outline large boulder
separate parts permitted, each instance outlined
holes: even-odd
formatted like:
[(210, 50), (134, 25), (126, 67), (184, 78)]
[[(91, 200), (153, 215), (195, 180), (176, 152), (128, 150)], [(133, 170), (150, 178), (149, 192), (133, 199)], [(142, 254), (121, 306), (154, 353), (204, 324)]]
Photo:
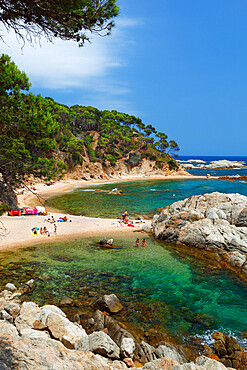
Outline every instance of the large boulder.
[(135, 341), (131, 338), (123, 338), (120, 349), (121, 349), (121, 354), (123, 358), (130, 358), (132, 359), (134, 355), (135, 345)]
[(213, 339), (215, 339), (214, 346), (215, 351), (221, 362), (226, 366), (235, 368), (239, 370), (245, 370), (247, 367), (247, 353), (242, 349), (237, 341), (234, 337), (226, 335), (220, 332), (216, 332), (212, 334)]
[(228, 258), (225, 254), (224, 258), (232, 267), (240, 269), (245, 267), (247, 252), (247, 197), (239, 194), (226, 194), (215, 192), (210, 194), (198, 195), (176, 202), (171, 205), (164, 208), (159, 215), (154, 216), (152, 224), (153, 232), (156, 237), (172, 244), (188, 246), (207, 250), (225, 252), (229, 253)]
[(40, 319), (41, 311), (40, 307), (35, 303), (33, 302), (24, 302), (21, 307), (20, 311), (15, 320), (15, 324), (17, 329), (19, 331), (24, 328), (33, 328), (33, 325), (35, 321)]
[(60, 340), (67, 348), (71, 349), (84, 350), (88, 350), (88, 335), (82, 327), (75, 323), (70, 322), (67, 318), (53, 312), (52, 312), (47, 315), (46, 319), (45, 324), (52, 336), (56, 339)]
[[(41, 369), (58, 370), (67, 370), (71, 369), (76, 370), (126, 370), (127, 366), (122, 361), (111, 361), (111, 360), (98, 355), (96, 355), (91, 352), (77, 351), (68, 349), (60, 342), (52, 339), (42, 338), (34, 338), (24, 337), (17, 339), (10, 337), (2, 337), (0, 332), (0, 364), (1, 369), (24, 369), (37, 370)], [(0, 328), (2, 323), (0, 321)]]
[(115, 294), (111, 294), (109, 295), (105, 295), (100, 298), (94, 303), (94, 307), (102, 311), (106, 311), (112, 313), (116, 313), (122, 310), (124, 308)]
[(158, 359), (159, 358), (163, 358), (172, 359), (176, 361), (181, 364), (186, 362), (186, 361), (185, 357), (180, 354), (176, 348), (168, 343), (167, 343), (159, 345), (155, 350), (155, 353)]
[(97, 331), (89, 335), (89, 350), (90, 350), (95, 353), (113, 359), (119, 359), (120, 357), (120, 349), (116, 344), (107, 334), (102, 331)]
[(14, 339), (18, 339), (19, 337), (18, 331), (17, 330), (15, 326), (9, 322), (4, 320), (1, 320), (0, 323), (0, 338), (4, 338), (12, 337)]
[(93, 315), (86, 323), (88, 329), (92, 331), (107, 330), (108, 334), (115, 343), (119, 346), (120, 348), (124, 338), (131, 338), (135, 343), (134, 359), (139, 361), (143, 363), (147, 362), (146, 357), (140, 344), (136, 342), (134, 336), (126, 330), (119, 325), (117, 321), (110, 316), (105, 314), (99, 310), (96, 310)]

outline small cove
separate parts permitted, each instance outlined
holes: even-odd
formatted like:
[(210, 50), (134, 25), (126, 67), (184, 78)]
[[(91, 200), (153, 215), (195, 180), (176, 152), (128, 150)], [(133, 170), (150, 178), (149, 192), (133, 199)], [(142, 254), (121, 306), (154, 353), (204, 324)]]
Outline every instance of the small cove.
[(205, 340), (210, 332), (217, 330), (234, 334), (245, 345), (242, 334), (247, 328), (247, 317), (246, 312), (247, 286), (230, 273), (221, 269), (215, 264), (188, 255), (181, 250), (174, 249), (146, 236), (148, 246), (135, 248), (134, 243), (136, 237), (143, 237), (144, 234), (134, 233), (128, 233), (114, 236), (114, 244), (120, 247), (112, 250), (102, 249), (97, 245), (98, 237), (78, 238), (25, 248), (18, 251), (1, 253), (0, 273), (2, 286), (9, 281), (18, 284), (26, 281), (30, 278), (34, 278), (37, 284), (36, 288), (28, 298), (43, 304), (48, 303), (58, 304), (63, 295), (75, 298), (76, 306), (72, 308), (73, 313), (79, 312), (83, 319), (88, 318), (93, 311), (91, 305), (101, 294), (116, 293), (125, 306), (124, 310), (114, 317), (119, 320), (139, 329), (143, 334), (148, 331), (154, 329), (167, 333), (172, 336), (187, 337), (198, 335)]
[[(247, 183), (237, 181), (233, 182), (214, 179), (181, 179), (177, 180), (145, 180), (97, 185), (91, 186), (87, 188), (80, 188), (62, 195), (49, 198), (47, 202), (48, 207), (72, 214), (93, 217), (103, 217), (110, 218), (121, 217), (123, 210), (127, 209), (131, 217), (140, 216), (151, 217), (156, 213), (158, 209), (179, 200), (184, 199), (192, 195), (208, 193), (216, 191), (227, 193), (239, 193), (247, 196)], [(122, 195), (112, 195), (108, 192), (117, 187), (122, 192)]]

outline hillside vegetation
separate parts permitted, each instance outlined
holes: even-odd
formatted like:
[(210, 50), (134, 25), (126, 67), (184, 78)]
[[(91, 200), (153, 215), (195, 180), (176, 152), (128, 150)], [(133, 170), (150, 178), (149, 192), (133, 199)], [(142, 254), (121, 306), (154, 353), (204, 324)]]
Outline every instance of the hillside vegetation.
[(157, 132), (151, 124), (145, 125), (140, 118), (113, 110), (109, 111), (101, 111), (96, 108), (76, 105), (70, 107), (55, 102), (52, 98), (37, 96), (27, 92), (30, 86), (29, 81), (25, 73), (20, 71), (8, 55), (2, 55), (0, 59), (0, 97), (1, 101), (0, 110), (0, 171), (1, 175), (0, 188), (1, 198), (6, 203), (13, 203), (14, 197), (13, 189), (25, 182), (30, 175), (49, 181), (62, 176), (66, 172), (71, 172), (77, 167), (87, 163), (100, 163), (101, 167), (114, 166), (118, 163), (124, 163), (131, 168), (140, 165), (144, 158), (155, 162), (156, 167), (161, 169), (164, 164), (168, 164), (170, 169), (176, 169), (177, 163), (168, 153), (175, 154), (179, 149), (178, 144), (173, 140), (168, 141), (166, 133)]

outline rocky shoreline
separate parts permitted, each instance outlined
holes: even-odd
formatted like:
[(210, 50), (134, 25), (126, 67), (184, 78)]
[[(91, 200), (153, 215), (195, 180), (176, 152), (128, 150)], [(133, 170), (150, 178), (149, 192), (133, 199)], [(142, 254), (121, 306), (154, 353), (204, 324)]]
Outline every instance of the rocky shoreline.
[[(25, 294), (35, 288), (35, 282), (31, 280), (18, 289), (11, 283), (6, 284), (0, 295), (0, 368), (7, 369), (75, 369), (102, 370), (135, 368), (155, 370), (165, 369), (184, 370), (217, 369), (221, 370), (233, 367), (240, 370), (246, 369), (247, 363), (247, 355), (234, 338), (217, 332), (213, 336), (215, 340), (214, 349), (204, 347), (208, 357), (203, 355), (196, 358), (194, 362), (188, 362), (187, 354), (181, 345), (176, 347), (168, 343), (163, 342), (154, 347), (143, 341), (139, 343), (133, 335), (119, 325), (112, 315), (123, 308), (115, 294), (106, 295), (95, 301), (94, 306), (95, 311), (92, 317), (86, 321), (85, 328), (81, 326), (79, 314), (74, 316), (73, 321), (69, 320), (61, 309), (53, 305), (38, 306), (35, 302), (25, 301)], [(69, 298), (63, 297), (63, 305), (70, 304)]]
[(208, 164), (206, 164), (206, 162), (202, 160), (185, 160), (187, 161), (178, 160), (178, 161), (186, 170), (191, 169), (209, 169), (207, 170), (214, 169), (240, 169), (247, 168), (245, 163), (240, 161), (219, 160), (213, 161), (212, 161)]
[(192, 247), (201, 250), (216, 252), (218, 257), (219, 261), (239, 275), (243, 279), (247, 281), (247, 197), (239, 194), (227, 194), (215, 192), (210, 194), (198, 195), (176, 202), (171, 205), (164, 208), (159, 215), (155, 215), (152, 222), (152, 229), (155, 237), (171, 244)]

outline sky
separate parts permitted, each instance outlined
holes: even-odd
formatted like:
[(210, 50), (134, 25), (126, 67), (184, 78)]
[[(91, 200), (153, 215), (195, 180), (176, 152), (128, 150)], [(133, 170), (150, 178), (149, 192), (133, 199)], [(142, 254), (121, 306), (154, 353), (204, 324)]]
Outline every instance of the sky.
[(55, 39), (52, 44), (43, 39), (39, 44), (30, 45), (26, 42), (24, 46), (12, 32), (8, 33), (0, 26), (5, 42), (0, 42), (0, 52), (10, 55), (21, 70), (25, 71), (32, 85), (31, 92), (51, 97), (60, 103), (71, 105), (95, 106), (99, 109), (116, 110), (140, 117), (145, 124), (152, 124), (158, 131), (165, 132), (170, 140), (176, 140), (180, 147), (180, 155), (247, 156), (246, 146), (247, 133), (247, 0), (137, 0), (117, 0), (121, 10), (111, 37), (92, 37), (91, 43), (80, 49), (76, 43)]

